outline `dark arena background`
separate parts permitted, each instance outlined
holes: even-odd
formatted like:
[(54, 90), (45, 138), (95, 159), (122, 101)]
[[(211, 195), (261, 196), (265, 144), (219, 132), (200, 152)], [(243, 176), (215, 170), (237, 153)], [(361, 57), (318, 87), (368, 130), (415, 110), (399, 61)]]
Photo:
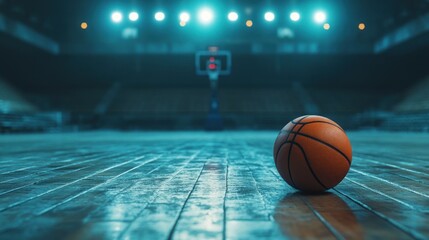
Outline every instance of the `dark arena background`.
[[(429, 0), (353, 0), (345, 1), (275, 0), (253, 1), (240, 0), (204, 1), (182, 0), (29, 1), (0, 0), (0, 239), (429, 239)], [(273, 155), (274, 142), (281, 129), (292, 120), (302, 115), (321, 115), (333, 120), (345, 130), (353, 148), (351, 168), (341, 183), (323, 193), (308, 194), (289, 186), (277, 170)], [(292, 150), (297, 131), (290, 143), (288, 163), (296, 165)], [(305, 173), (288, 170), (291, 179)]]

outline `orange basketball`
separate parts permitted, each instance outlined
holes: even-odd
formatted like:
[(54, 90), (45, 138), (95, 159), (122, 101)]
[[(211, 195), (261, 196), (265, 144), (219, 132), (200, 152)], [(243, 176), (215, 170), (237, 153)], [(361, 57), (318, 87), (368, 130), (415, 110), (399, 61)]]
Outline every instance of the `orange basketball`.
[(283, 179), (291, 186), (299, 190), (307, 192), (322, 192), (335, 186), (345, 177), (350, 168), (352, 157), (352, 150), (350, 142), (344, 130), (335, 122), (325, 117), (308, 115), (297, 118), (290, 122), (282, 129), (277, 138), (274, 145), (274, 157), (276, 168)]

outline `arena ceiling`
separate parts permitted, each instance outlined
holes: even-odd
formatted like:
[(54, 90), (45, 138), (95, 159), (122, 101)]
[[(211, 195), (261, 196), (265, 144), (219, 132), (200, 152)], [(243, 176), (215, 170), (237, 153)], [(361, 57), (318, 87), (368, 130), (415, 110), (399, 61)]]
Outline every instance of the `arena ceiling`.
[[(335, 0), (315, 1), (306, 0), (298, 1), (251, 1), (247, 0), (229, 1), (168, 1), (164, 0), (132, 1), (109, 0), (105, 1), (85, 1), (81, 0), (69, 1), (48, 0), (38, 1), (27, 0), (23, 1), (0, 0), (0, 14), (12, 20), (23, 24), (61, 45), (61, 49), (66, 53), (97, 51), (101, 52), (112, 50), (112, 44), (121, 45), (137, 45), (133, 49), (152, 47), (154, 52), (162, 51), (163, 47), (170, 49), (176, 44), (180, 49), (185, 44), (233, 46), (237, 51), (259, 48), (263, 51), (268, 51), (275, 45), (275, 49), (304, 49), (302, 53), (311, 52), (373, 52), (374, 48), (390, 39), (404, 26), (411, 31), (415, 26), (406, 27), (408, 24), (427, 15), (429, 11), (429, 0), (361, 0), (339, 1)], [(215, 15), (213, 23), (208, 26), (203, 26), (197, 22), (197, 11), (204, 6), (212, 8)], [(319, 9), (326, 13), (329, 30), (324, 29), (323, 24), (316, 24), (313, 19), (313, 13)], [(180, 11), (188, 11), (191, 15), (191, 20), (187, 27), (180, 27), (178, 17)], [(124, 15), (124, 21), (119, 24), (111, 22), (111, 13), (120, 10)], [(226, 16), (230, 10), (238, 11), (240, 18), (236, 23), (229, 22)], [(136, 22), (127, 21), (127, 14), (131, 11), (137, 11), (141, 18)], [(263, 16), (266, 11), (271, 11), (277, 15), (274, 22), (266, 22)], [(163, 11), (166, 17), (164, 22), (156, 22), (153, 17), (156, 11)], [(294, 10), (302, 14), (299, 22), (290, 21), (289, 14)], [(253, 20), (252, 28), (246, 27), (245, 20)], [(85, 30), (81, 29), (81, 22), (87, 23), (89, 27)], [(362, 31), (358, 28), (359, 23), (364, 23), (366, 28)], [(421, 29), (412, 36), (422, 36)]]

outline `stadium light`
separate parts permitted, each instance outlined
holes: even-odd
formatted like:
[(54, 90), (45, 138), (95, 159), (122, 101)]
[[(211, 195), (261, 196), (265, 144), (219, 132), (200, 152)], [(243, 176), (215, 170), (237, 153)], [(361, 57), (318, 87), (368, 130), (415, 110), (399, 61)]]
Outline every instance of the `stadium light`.
[(230, 21), (234, 22), (238, 20), (238, 14), (235, 12), (229, 12), (228, 17), (229, 21)]
[(323, 27), (325, 30), (329, 30), (331, 27), (329, 23), (325, 23), (323, 26)]
[(163, 21), (165, 19), (165, 15), (164, 13), (159, 11), (160, 12), (156, 12), (154, 16), (155, 20), (158, 21)]
[(133, 11), (134, 12), (130, 12), (128, 18), (129, 16), (129, 20), (134, 22), (138, 20), (139, 18), (139, 14), (137, 12)]
[(86, 22), (82, 22), (80, 26), (81, 26), (81, 29), (86, 30), (88, 28), (88, 24)]
[(188, 21), (189, 23), (190, 17), (189, 13), (185, 12), (182, 12), (181, 14), (180, 12), (179, 19), (181, 23), (185, 23), (185, 25)]
[(267, 11), (264, 15), (264, 17), (266, 21), (271, 22), (275, 19), (275, 15), (274, 13), (269, 11), (268, 13)]
[(290, 19), (295, 22), (299, 21), (300, 20), (300, 16), (299, 12), (293, 11), (295, 12), (291, 12), (290, 15)]
[(326, 13), (322, 11), (318, 11), (314, 13), (314, 20), (315, 22), (320, 24), (325, 23), (326, 19), (327, 19), (326, 14)]
[(208, 8), (202, 8), (198, 13), (198, 17), (199, 21), (203, 24), (209, 24), (213, 21), (214, 15), (212, 10)]
[(121, 12), (115, 11), (117, 12), (113, 12), (111, 16), (112, 21), (116, 23), (118, 23), (122, 21), (123, 17)]

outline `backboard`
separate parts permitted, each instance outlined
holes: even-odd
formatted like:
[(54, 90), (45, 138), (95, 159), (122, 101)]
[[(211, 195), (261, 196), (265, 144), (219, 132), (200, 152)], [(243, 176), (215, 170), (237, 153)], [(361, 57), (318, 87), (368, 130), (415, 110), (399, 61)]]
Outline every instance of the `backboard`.
[(231, 54), (229, 51), (222, 50), (218, 51), (198, 51), (195, 56), (195, 60), (196, 74), (199, 75), (206, 75), (210, 77), (213, 81), (216, 77), (216, 80), (219, 75), (229, 75), (231, 72), (231, 64), (232, 66)]

